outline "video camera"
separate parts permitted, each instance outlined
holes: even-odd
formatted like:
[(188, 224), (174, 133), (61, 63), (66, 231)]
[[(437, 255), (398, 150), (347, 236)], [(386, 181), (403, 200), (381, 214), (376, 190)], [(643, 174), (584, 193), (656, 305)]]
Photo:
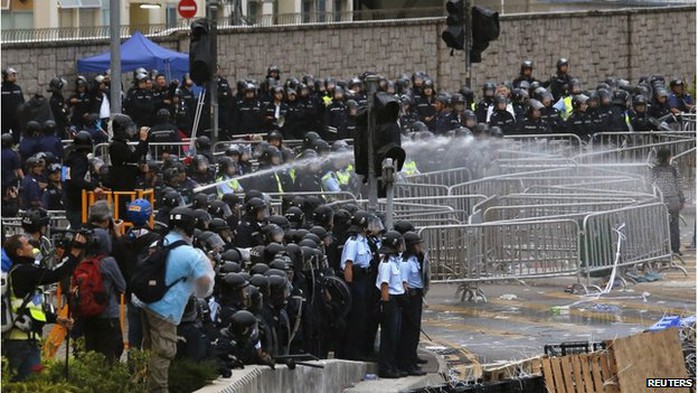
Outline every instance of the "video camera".
[[(90, 229), (83, 229), (75, 230), (68, 229), (64, 230), (57, 229), (52, 231), (53, 243), (56, 248), (71, 249), (71, 248), (86, 249), (90, 249), (96, 245), (97, 241), (94, 235), (94, 231)], [(84, 236), (86, 240), (86, 243), (78, 243), (74, 241), (76, 233)]]

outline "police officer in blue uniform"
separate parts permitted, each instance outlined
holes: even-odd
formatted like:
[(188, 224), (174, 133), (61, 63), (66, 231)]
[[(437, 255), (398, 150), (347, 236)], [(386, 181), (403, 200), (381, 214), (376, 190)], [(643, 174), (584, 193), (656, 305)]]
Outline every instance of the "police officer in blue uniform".
[(404, 234), (405, 244), (405, 252), (401, 255), (402, 259), (400, 267), (403, 283), (406, 289), (402, 312), (402, 325), (397, 358), (399, 370), (418, 376), (427, 374), (418, 366), (417, 351), (421, 326), (422, 303), (429, 286), (429, 271), (428, 260), (425, 255), (423, 239), (415, 232), (409, 231)]
[(370, 281), (370, 264), (372, 256), (368, 241), (369, 214), (364, 211), (357, 211), (352, 218), (350, 227), (347, 232), (353, 233), (345, 242), (340, 263), (340, 268), (344, 273), (344, 278), (350, 288), (352, 299), (352, 304), (349, 317), (344, 351), (340, 354), (347, 359), (356, 360), (364, 359), (366, 355), (363, 350), (366, 334), (367, 300), (369, 286), (374, 284)]
[(381, 313), (381, 332), (379, 356), (379, 377), (384, 378), (397, 378), (407, 375), (407, 372), (401, 372), (398, 368), (398, 344), (401, 333), (401, 324), (402, 316), (401, 305), (405, 290), (402, 280), (400, 254), (404, 249), (404, 237), (398, 232), (390, 229), (381, 239), (382, 246), (379, 250), (382, 260), (378, 267), (378, 275), (375, 284), (381, 291), (380, 305)]

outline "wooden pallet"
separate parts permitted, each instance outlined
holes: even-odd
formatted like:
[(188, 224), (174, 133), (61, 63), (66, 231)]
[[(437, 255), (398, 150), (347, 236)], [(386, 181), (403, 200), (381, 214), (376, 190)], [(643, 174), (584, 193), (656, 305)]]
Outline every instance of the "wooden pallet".
[(619, 393), (618, 385), (612, 372), (611, 358), (608, 351), (599, 351), (599, 352), (576, 354), (559, 357), (542, 358), (543, 373), (548, 393)]
[[(646, 378), (680, 378), (687, 377), (677, 329), (673, 328), (655, 332), (640, 333), (632, 336), (605, 341), (606, 350), (589, 353), (576, 354), (560, 357), (547, 357), (542, 359), (543, 374), (548, 393), (661, 393), (667, 389), (646, 388)], [(672, 392), (689, 392), (688, 388), (668, 390)]]

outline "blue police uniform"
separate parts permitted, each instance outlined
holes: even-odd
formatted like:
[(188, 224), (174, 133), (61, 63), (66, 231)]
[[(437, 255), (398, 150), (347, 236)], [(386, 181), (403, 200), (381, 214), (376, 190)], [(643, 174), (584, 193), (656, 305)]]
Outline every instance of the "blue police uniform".
[(401, 263), (401, 267), (402, 281), (407, 285), (407, 289), (404, 300), (402, 304), (402, 327), (400, 336), (400, 340), (401, 345), (398, 349), (397, 361), (400, 369), (408, 372), (417, 369), (417, 349), (421, 327), (422, 301), (425, 285), (424, 258), (421, 262), (416, 255), (405, 255)]
[(362, 234), (358, 234), (347, 239), (343, 248), (340, 264), (340, 269), (344, 272), (347, 260), (352, 262), (353, 280), (349, 285), (352, 296), (352, 304), (347, 327), (347, 337), (344, 350), (342, 354), (345, 358), (353, 360), (364, 360), (366, 356), (364, 345), (367, 335), (367, 328), (366, 324), (367, 314), (367, 299), (370, 285), (371, 285), (369, 272), (372, 253), (368, 243), (368, 239)]
[(378, 275), (375, 283), (376, 287), (380, 289), (383, 284), (387, 284), (388, 288), (389, 300), (386, 302), (381, 299), (383, 310), (383, 318), (381, 322), (381, 334), (379, 360), (378, 364), (379, 368), (379, 374), (383, 375), (388, 374), (399, 374), (397, 354), (398, 350), (398, 342), (401, 332), (402, 317), (400, 304), (405, 291), (403, 286), (400, 259), (398, 255), (386, 255), (384, 260), (379, 264), (378, 271)]

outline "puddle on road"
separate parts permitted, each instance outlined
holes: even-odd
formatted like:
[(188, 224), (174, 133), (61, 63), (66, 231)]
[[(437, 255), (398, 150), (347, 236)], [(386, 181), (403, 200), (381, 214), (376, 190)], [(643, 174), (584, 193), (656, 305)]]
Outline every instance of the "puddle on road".
[(595, 311), (589, 308), (572, 308), (567, 313), (557, 314), (549, 309), (534, 309), (508, 306), (504, 307), (494, 307), (486, 305), (475, 305), (471, 307), (459, 308), (451, 310), (436, 310), (424, 308), (424, 318), (439, 321), (447, 321), (475, 319), (480, 320), (506, 320), (514, 317), (518, 320), (526, 319), (538, 324), (547, 322), (557, 325), (564, 323), (575, 325), (590, 325), (607, 326), (617, 324), (624, 324), (636, 326), (653, 323), (661, 317), (654, 318), (648, 315), (648, 310), (628, 310), (620, 309), (612, 312), (600, 311)]

